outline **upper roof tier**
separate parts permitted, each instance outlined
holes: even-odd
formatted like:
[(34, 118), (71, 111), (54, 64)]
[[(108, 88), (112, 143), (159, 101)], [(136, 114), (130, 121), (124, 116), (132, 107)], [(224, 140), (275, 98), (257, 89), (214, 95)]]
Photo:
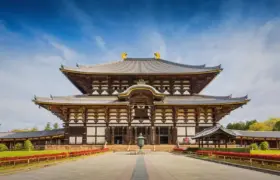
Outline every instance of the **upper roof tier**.
[(222, 71), (221, 65), (212, 67), (205, 67), (205, 65), (198, 65), (198, 66), (182, 64), (169, 61), (161, 59), (149, 58), (127, 58), (120, 61), (116, 61), (104, 64), (83, 66), (85, 65), (77, 65), (77, 67), (67, 67), (63, 66), (59, 69), (63, 72), (69, 72), (81, 74), (200, 74), (218, 72)]

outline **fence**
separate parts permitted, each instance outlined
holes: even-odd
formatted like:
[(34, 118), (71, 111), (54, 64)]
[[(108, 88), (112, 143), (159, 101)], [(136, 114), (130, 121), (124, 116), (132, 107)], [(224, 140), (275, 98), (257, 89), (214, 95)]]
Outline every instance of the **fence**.
[(30, 156), (24, 156), (12, 157), (8, 157), (0, 158), (0, 166), (7, 166), (12, 165), (14, 166), (18, 164), (28, 164), (36, 162), (47, 161), (52, 160), (57, 161), (55, 160), (72, 157), (82, 156), (100, 153), (108, 151), (109, 149), (105, 148), (107, 149), (99, 149), (91, 150), (77, 151), (67, 152), (51, 154), (34, 155)]

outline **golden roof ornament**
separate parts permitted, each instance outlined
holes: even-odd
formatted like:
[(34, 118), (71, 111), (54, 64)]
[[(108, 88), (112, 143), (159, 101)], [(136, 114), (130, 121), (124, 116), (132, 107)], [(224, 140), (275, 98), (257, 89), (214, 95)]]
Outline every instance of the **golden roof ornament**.
[(159, 52), (155, 52), (154, 55), (155, 60), (156, 59), (160, 59), (160, 53)]
[(124, 51), (121, 55), (121, 56), (124, 61), (127, 57), (127, 53), (125, 52)]

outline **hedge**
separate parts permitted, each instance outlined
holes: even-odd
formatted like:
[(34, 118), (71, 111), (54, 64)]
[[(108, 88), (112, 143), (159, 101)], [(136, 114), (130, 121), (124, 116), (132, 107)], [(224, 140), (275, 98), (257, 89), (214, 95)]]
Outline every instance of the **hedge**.
[(228, 152), (239, 152), (246, 153), (250, 153), (250, 148), (201, 148), (198, 150), (209, 151), (213, 151)]
[(239, 152), (250, 153), (250, 148), (203, 148), (193, 147), (189, 147), (184, 151), (187, 152), (195, 152), (199, 150), (206, 151), (213, 151), (228, 152)]

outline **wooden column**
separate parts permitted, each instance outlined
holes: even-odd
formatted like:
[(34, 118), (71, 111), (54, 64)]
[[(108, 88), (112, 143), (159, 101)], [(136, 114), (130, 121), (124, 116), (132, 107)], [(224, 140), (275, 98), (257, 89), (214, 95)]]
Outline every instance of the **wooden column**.
[(145, 127), (145, 132), (146, 144), (149, 144), (149, 138), (148, 131), (148, 127)]
[(69, 145), (69, 124), (70, 123), (66, 122), (64, 124), (64, 143), (65, 145)]
[(158, 133), (157, 140), (157, 144), (160, 144), (160, 127), (158, 127)]
[(195, 108), (195, 133), (198, 133), (199, 131), (199, 116), (200, 112), (198, 108)]
[(220, 149), (220, 137), (218, 140), (218, 146)]
[(123, 125), (122, 130), (122, 144), (125, 144), (125, 136), (124, 129), (125, 127)]
[(177, 127), (173, 127), (172, 132), (172, 134), (173, 144), (177, 144)]
[(134, 127), (135, 131), (134, 142), (134, 144), (137, 144), (137, 136), (138, 138), (137, 131), (137, 127)]
[(131, 134), (132, 136), (131, 130), (131, 126), (128, 126), (127, 129), (127, 143), (129, 144), (133, 143), (131, 141)]
[(153, 146), (154, 142), (154, 126), (151, 126), (150, 129), (150, 144), (152, 144)]
[(228, 138), (226, 138), (225, 143), (225, 148), (227, 148)]
[(204, 143), (204, 139), (203, 137), (201, 143), (203, 149)]
[(169, 125), (168, 130), (168, 144), (169, 144), (173, 143), (170, 141), (172, 140), (171, 133), (171, 127)]
[(111, 127), (112, 131), (111, 138), (111, 144), (114, 144), (115, 141), (113, 140), (115, 140), (114, 127)]

